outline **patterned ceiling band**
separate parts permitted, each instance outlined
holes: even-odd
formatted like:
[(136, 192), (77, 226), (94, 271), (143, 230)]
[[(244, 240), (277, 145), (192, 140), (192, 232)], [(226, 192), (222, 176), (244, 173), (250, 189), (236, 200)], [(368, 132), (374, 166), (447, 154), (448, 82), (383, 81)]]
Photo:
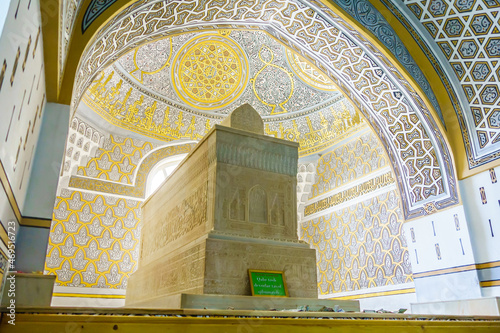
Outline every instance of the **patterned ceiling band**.
[[(435, 49), (426, 53), (432, 53), (433, 66), (438, 71), (448, 71), (449, 75), (440, 75), (452, 99), (459, 97), (459, 102), (455, 102), (455, 109), (463, 137), (469, 168), (479, 167), (500, 157), (499, 147), (500, 143), (500, 128), (498, 124), (500, 117), (500, 87), (499, 80), (500, 66), (498, 60), (500, 56), (500, 24), (497, 18), (500, 3), (496, 0), (490, 1), (463, 0), (459, 1), (436, 0), (429, 2), (423, 2), (416, 0), (406, 0), (392, 4), (386, 0), (382, 1), (403, 24), (421, 28), (427, 40), (433, 41), (438, 45)], [(416, 35), (415, 39), (421, 47), (427, 47), (420, 36)]]
[(92, 0), (92, 1), (87, 8), (84, 14), (81, 29), (82, 34), (84, 33), (96, 18), (100, 15), (117, 0)]
[(330, 91), (334, 91), (338, 90), (333, 81), (329, 78), (323, 73), (313, 64), (297, 54), (292, 52), (287, 48), (286, 54), (289, 64), (293, 71), (301, 80), (310, 85), (318, 89)]

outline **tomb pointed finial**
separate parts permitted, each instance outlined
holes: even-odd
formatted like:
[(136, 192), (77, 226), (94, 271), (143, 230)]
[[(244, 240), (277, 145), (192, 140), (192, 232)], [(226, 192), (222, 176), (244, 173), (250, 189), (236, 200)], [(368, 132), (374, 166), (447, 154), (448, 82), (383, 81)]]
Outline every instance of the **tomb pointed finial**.
[(247, 131), (254, 133), (264, 135), (264, 126), (262, 118), (259, 114), (251, 105), (247, 104), (243, 104), (226, 117), (222, 122), (221, 125)]

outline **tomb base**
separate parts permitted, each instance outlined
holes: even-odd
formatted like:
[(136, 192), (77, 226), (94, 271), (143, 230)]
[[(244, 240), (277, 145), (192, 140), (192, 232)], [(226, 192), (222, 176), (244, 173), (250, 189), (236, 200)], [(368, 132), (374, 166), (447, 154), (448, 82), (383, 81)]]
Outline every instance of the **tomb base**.
[(219, 234), (214, 232), (200, 238), (174, 251), (165, 254), (146, 265), (142, 266), (130, 277), (126, 297), (126, 307), (135, 306), (139, 304), (151, 304), (162, 303), (161, 299), (182, 294), (208, 294), (248, 296), (252, 293), (247, 269), (283, 271), (290, 297), (309, 298), (317, 298), (317, 290), (315, 256), (315, 250), (309, 248), (307, 244), (300, 241), (294, 242), (288, 242), (265, 239), (234, 237)]
[(214, 295), (206, 294), (202, 295), (181, 293), (174, 295), (154, 298), (144, 302), (133, 304), (133, 308), (175, 309), (184, 309), (237, 310), (255, 310), (262, 311), (275, 310), (279, 311), (286, 310), (294, 310), (307, 307), (309, 311), (319, 311), (325, 307), (333, 309), (338, 308), (348, 312), (359, 312), (360, 308), (359, 301), (341, 300), (332, 300), (312, 298), (282, 297), (254, 296), (222, 295)]

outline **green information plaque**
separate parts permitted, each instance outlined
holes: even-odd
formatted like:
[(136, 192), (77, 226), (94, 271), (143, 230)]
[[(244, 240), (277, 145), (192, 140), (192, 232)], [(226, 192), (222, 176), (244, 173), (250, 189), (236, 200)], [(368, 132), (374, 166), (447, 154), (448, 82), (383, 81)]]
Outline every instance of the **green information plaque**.
[(252, 296), (269, 296), (284, 297), (288, 297), (288, 291), (285, 280), (284, 273), (280, 271), (248, 270), (249, 274)]

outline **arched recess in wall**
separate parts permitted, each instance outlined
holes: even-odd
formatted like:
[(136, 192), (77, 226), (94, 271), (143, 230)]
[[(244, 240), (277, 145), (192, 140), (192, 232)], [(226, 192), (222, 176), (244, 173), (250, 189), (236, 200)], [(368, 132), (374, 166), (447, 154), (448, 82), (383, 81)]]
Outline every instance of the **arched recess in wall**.
[(259, 184), (249, 190), (248, 198), (249, 220), (250, 222), (267, 224), (268, 220), (268, 209), (267, 194), (265, 190)]
[(149, 197), (165, 180), (175, 169), (180, 163), (188, 154), (181, 154), (168, 157), (158, 162), (148, 173), (146, 184), (145, 198)]
[(177, 165), (191, 150), (196, 143), (190, 142), (184, 142), (180, 144), (165, 146), (152, 150), (140, 160), (133, 175), (133, 183), (129, 185), (101, 179), (84, 177), (76, 175), (71, 176), (68, 187), (71, 189), (80, 189), (95, 192), (119, 195), (135, 198), (141, 200), (147, 198), (148, 188), (148, 176), (158, 170), (155, 166), (159, 165), (161, 171), (162, 161), (172, 162)]
[(381, 48), (369, 41), (343, 18), (319, 2), (299, 2), (287, 1), (280, 3), (270, 2), (252, 7), (244, 2), (238, 2), (230, 6), (213, 4), (207, 12), (203, 5), (192, 2), (169, 2), (149, 1), (133, 4), (112, 19), (98, 32), (87, 46), (81, 58), (72, 96), (72, 105), (74, 109), (94, 77), (120, 56), (141, 44), (162, 36), (196, 30), (236, 28), (265, 30), (286, 46), (305, 57), (328, 75), (363, 114), (377, 134), (385, 147), (398, 181), (405, 219), (409, 219), (432, 213), (459, 203), (456, 175), (453, 158), (446, 139), (432, 115), (431, 107), (424, 95), (391, 63), (396, 61)]

